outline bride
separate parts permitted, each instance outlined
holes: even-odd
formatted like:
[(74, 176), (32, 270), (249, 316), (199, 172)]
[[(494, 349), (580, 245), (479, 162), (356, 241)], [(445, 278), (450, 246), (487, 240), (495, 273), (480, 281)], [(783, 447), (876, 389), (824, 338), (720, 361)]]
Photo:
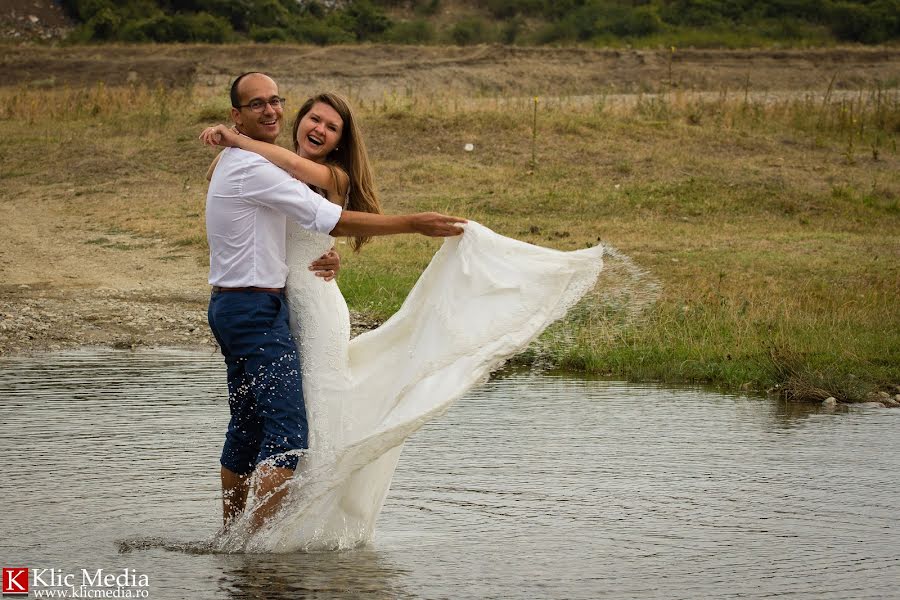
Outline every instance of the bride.
[[(283, 551), (352, 547), (370, 540), (406, 438), (427, 422), (445, 412), (453, 402), (536, 337), (594, 285), (602, 266), (602, 247), (566, 252), (542, 248), (500, 236), (475, 222), (466, 223), (464, 235), (446, 239), (397, 313), (381, 326), (351, 340), (348, 308), (335, 281), (325, 283), (305, 266), (333, 248), (333, 238), (288, 222), (287, 261), (290, 271), (286, 285), (292, 332), (300, 350), (303, 388), (309, 426), (309, 450), (300, 451), (301, 457), (282, 510), (257, 532), (246, 513), (217, 542), (221, 550)], [(258, 153), (346, 210), (381, 212), (363, 139), (348, 103), (337, 94), (323, 93), (308, 99), (300, 108), (292, 130), (294, 152), (241, 135), (222, 125), (208, 128), (200, 135), (205, 141)], [(353, 238), (353, 249), (358, 251), (368, 239)]]

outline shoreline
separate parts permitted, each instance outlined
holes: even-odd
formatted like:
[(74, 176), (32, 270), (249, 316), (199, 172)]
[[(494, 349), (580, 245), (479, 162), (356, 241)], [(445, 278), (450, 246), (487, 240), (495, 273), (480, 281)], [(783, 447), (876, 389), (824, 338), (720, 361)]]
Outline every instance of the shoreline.
[[(177, 350), (218, 353), (218, 347), (206, 322), (206, 295), (202, 292), (174, 296), (170, 294), (148, 294), (141, 290), (84, 290), (77, 292), (38, 287), (34, 296), (30, 294), (34, 287), (23, 284), (18, 286), (0, 286), (0, 359), (35, 356), (46, 353), (96, 349), (126, 350)], [(653, 381), (623, 377), (616, 373), (599, 374), (573, 368), (550, 366), (552, 372), (644, 383), (655, 383), (665, 386), (694, 386), (732, 393), (785, 400), (780, 392), (781, 384), (767, 390), (724, 388), (714, 382), (688, 381)], [(855, 402), (841, 402), (831, 398), (825, 400), (803, 399), (792, 401), (798, 404), (818, 404), (832, 408), (863, 405), (886, 408), (900, 408), (900, 384), (873, 393)], [(351, 337), (378, 327), (382, 322), (351, 310)], [(534, 362), (527, 350), (510, 359), (502, 369), (531, 368)]]
[[(22, 284), (17, 286), (0, 286), (0, 357), (16, 356), (93, 347), (120, 349), (152, 348), (161, 347), (188, 349), (219, 350), (206, 322), (207, 292), (190, 292), (179, 295), (164, 293), (148, 293), (142, 290), (71, 290)], [(381, 322), (351, 311), (351, 335), (355, 336), (378, 326)]]

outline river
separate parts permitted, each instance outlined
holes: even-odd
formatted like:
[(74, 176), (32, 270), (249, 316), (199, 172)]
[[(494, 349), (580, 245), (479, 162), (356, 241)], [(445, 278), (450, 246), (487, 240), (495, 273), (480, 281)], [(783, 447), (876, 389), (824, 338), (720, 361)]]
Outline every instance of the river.
[(271, 555), (194, 553), (171, 550), (212, 536), (219, 524), (218, 455), (227, 418), (224, 367), (219, 356), (210, 352), (86, 350), (0, 358), (0, 449), (5, 469), (0, 480), (0, 565), (29, 568), (34, 591), (97, 584), (97, 571), (119, 578), (106, 587), (159, 599), (404, 598), (893, 598), (900, 578), (900, 521), (898, 517), (900, 410), (865, 408), (833, 410), (687, 388), (675, 389), (535, 372), (505, 372), (469, 394), (407, 442), (372, 544), (352, 551)]

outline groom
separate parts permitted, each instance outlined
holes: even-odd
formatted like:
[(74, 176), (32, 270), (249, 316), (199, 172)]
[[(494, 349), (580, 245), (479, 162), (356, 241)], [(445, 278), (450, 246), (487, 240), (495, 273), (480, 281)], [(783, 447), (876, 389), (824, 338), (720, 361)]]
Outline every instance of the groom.
[[(251, 474), (258, 473), (253, 523), (256, 528), (277, 511), (298, 461), (297, 451), (307, 448), (308, 427), (302, 392), (300, 364), (296, 344), (290, 332), (284, 290), (288, 269), (286, 262), (286, 219), (291, 219), (304, 228), (336, 236), (368, 236), (409, 233), (441, 237), (461, 235), (463, 219), (432, 213), (391, 216), (342, 210), (259, 155), (234, 148), (226, 148), (213, 174), (207, 196), (206, 223), (210, 254), (209, 284), (213, 287), (208, 312), (210, 326), (225, 358), (229, 393), (230, 420), (220, 462), (225, 526), (245, 509)], [(284, 102), (273, 79), (263, 73), (253, 72), (236, 77), (231, 87), (232, 119), (238, 131), (257, 140), (274, 143), (282, 127)], [(310, 266), (326, 279), (333, 276), (338, 261), (327, 256)]]

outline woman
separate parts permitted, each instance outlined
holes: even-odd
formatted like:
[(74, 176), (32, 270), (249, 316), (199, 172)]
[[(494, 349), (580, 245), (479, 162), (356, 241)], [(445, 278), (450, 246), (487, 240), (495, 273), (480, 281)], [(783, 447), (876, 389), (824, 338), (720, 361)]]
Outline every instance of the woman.
[[(532, 340), (594, 285), (602, 265), (600, 247), (572, 252), (549, 250), (502, 237), (470, 221), (463, 236), (446, 240), (397, 313), (377, 329), (350, 340), (349, 313), (336, 283), (323, 285), (306, 266), (333, 245), (333, 238), (289, 224), (287, 254), (290, 270), (286, 291), (291, 310), (291, 326), (300, 351), (310, 433), (309, 446), (296, 472), (290, 499), (271, 525), (247, 538), (249, 528), (233, 527), (219, 543), (221, 548), (261, 551), (352, 547), (370, 539), (405, 439)], [(255, 151), (348, 209), (380, 212), (364, 145), (348, 103), (333, 94), (322, 94), (308, 100), (299, 111), (293, 130), (294, 153), (268, 143), (248, 139), (222, 126), (206, 129), (201, 137), (210, 142)], [(366, 240), (355, 239), (354, 248), (359, 249)]]

